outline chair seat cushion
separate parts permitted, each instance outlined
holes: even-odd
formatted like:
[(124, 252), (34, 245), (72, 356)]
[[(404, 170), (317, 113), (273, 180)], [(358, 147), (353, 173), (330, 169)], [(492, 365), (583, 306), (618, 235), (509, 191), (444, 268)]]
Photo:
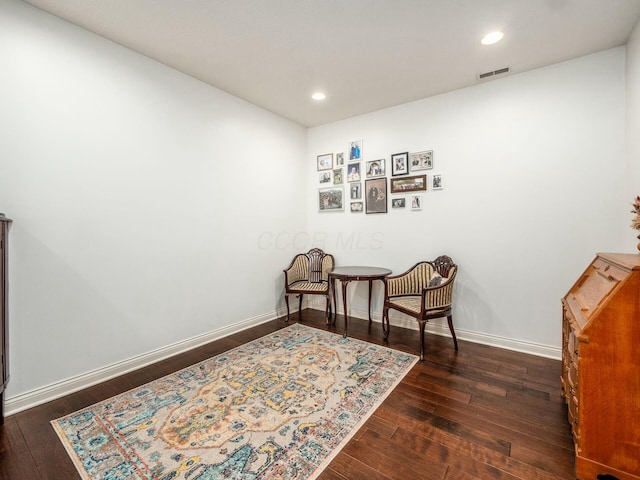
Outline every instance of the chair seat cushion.
[[(421, 296), (400, 296), (396, 297), (393, 297), (388, 300), (388, 304), (391, 308), (395, 308), (410, 315), (419, 316), (421, 307)], [(440, 312), (445, 315), (448, 309), (446, 308), (441, 308), (437, 309), (432, 309), (427, 311), (425, 317), (432, 318), (437, 317)]]
[(288, 290), (298, 292), (323, 293), (328, 292), (328, 282), (324, 281), (319, 283), (306, 281), (297, 281), (288, 286)]
[(421, 296), (402, 296), (390, 298), (388, 302), (391, 307), (396, 306), (403, 310), (407, 310), (416, 314), (416, 315), (420, 313), (421, 301)]

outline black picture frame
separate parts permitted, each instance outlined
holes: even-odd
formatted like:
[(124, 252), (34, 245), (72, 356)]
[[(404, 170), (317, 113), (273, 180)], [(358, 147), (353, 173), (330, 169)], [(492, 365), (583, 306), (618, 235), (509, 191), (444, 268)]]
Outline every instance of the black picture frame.
[(405, 197), (401, 197), (399, 198), (392, 198), (392, 208), (397, 209), (406, 208), (406, 199)]
[(405, 175), (409, 173), (409, 152), (402, 152), (391, 155), (391, 171), (393, 176)]
[(365, 192), (366, 214), (383, 213), (387, 213), (387, 209), (388, 197), (386, 177), (370, 179), (365, 180)]

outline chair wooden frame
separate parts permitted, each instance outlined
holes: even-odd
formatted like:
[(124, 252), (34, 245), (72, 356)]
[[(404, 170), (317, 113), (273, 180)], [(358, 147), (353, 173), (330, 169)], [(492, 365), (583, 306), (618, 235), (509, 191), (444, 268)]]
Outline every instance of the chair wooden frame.
[[(394, 309), (415, 318), (419, 324), (420, 338), (420, 360), (424, 360), (424, 332), (426, 323), (432, 319), (446, 317), (456, 351), (459, 349), (453, 325), (452, 310), (452, 298), (454, 281), (457, 274), (457, 267), (449, 256), (441, 256), (432, 262), (424, 261), (418, 263), (402, 274), (384, 278), (385, 289), (382, 324), (383, 322), (384, 339), (388, 338), (390, 332), (389, 317), (389, 310)], [(437, 271), (443, 278), (443, 282), (436, 286), (429, 286), (431, 275)]]
[(326, 297), (326, 306), (325, 313), (328, 321), (331, 312), (330, 297), (330, 292), (328, 278), (328, 274), (334, 267), (334, 257), (318, 248), (312, 248), (309, 252), (296, 255), (288, 267), (283, 270), (285, 278), (285, 292), (284, 296), (287, 309), (287, 323), (290, 317), (289, 295), (297, 295), (299, 298), (299, 319), (301, 319), (301, 311), (303, 296), (304, 294), (313, 295), (321, 295)]

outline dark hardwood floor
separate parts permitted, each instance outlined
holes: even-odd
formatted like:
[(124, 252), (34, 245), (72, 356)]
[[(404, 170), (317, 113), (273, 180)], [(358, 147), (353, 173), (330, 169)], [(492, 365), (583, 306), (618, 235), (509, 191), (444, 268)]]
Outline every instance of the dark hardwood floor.
[[(565, 404), (560, 391), (561, 362), (462, 341), (457, 354), (450, 338), (427, 335), (426, 360), (417, 364), (319, 477), (324, 480), (365, 479), (369, 480), (410, 479), (472, 480), (476, 479), (572, 480), (574, 467), (573, 447)], [(8, 417), (0, 431), (0, 480), (59, 480), (80, 478), (49, 422), (54, 419), (190, 365), (286, 326), (284, 319), (278, 319), (242, 332), (68, 396)], [(418, 331), (393, 328), (387, 346), (415, 354), (419, 353)], [(383, 345), (381, 324), (375, 323), (370, 327), (365, 320), (350, 319), (349, 336)], [(323, 312), (305, 309), (302, 313), (303, 324), (338, 332), (343, 332), (344, 319), (339, 315), (336, 327), (326, 327)]]

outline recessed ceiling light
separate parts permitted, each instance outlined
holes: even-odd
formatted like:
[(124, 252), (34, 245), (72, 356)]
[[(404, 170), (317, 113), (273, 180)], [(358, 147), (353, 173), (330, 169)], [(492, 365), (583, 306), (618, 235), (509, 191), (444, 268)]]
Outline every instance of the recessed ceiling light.
[(323, 93), (321, 92), (317, 92), (312, 95), (312, 99), (319, 101), (324, 100), (326, 97), (327, 96)]
[(480, 42), (484, 45), (489, 45), (494, 44), (498, 42), (502, 39), (504, 35), (503, 32), (497, 31), (485, 35)]

